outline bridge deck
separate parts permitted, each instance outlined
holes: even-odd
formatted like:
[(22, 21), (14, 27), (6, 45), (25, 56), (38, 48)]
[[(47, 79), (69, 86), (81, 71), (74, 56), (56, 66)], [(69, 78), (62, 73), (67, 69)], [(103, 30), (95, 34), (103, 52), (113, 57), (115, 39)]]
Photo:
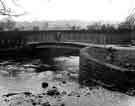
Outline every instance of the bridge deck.
[(120, 47), (120, 45), (108, 45), (104, 44), (106, 45), (102, 44), (94, 44), (90, 43), (78, 42), (31, 42), (27, 43), (28, 45), (29, 46), (38, 47), (36, 48), (40, 47), (44, 47), (49, 46), (47, 47), (54, 46), (59, 46), (63, 47), (64, 46), (75, 47), (79, 47), (80, 48), (92, 46), (97, 47), (103, 47), (107, 48), (112, 47), (116, 49), (124, 49), (122, 48), (127, 49), (135, 49), (135, 47)]

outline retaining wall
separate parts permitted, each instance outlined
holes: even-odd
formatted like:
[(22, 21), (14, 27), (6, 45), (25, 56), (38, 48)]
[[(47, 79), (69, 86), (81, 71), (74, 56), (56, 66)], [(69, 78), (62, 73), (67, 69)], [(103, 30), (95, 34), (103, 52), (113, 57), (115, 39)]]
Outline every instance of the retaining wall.
[(79, 83), (83, 85), (87, 85), (90, 86), (93, 82), (97, 84), (101, 85), (105, 87), (113, 89), (114, 88), (122, 90), (126, 90), (130, 88), (135, 87), (135, 72), (124, 67), (120, 66), (120, 62), (121, 63), (125, 62), (125, 60), (130, 62), (133, 63), (135, 62), (135, 59), (132, 58), (135, 57), (135, 49), (133, 48), (125, 48), (113, 47), (114, 57), (113, 56), (114, 60), (108, 59), (108, 57), (110, 54), (110, 49), (109, 51), (107, 50), (111, 48), (109, 47), (103, 47), (99, 46), (101, 47), (89, 47), (85, 48), (80, 51), (80, 64), (79, 79)]

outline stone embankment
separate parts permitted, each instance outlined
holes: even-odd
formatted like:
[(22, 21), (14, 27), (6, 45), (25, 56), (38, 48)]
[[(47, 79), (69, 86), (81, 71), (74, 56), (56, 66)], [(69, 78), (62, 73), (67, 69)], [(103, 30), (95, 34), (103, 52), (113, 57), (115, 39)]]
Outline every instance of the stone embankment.
[(117, 47), (113, 46), (111, 47), (95, 46), (91, 46), (86, 48), (85, 48), (80, 51), (80, 63), (79, 80), (80, 84), (87, 85), (92, 85), (93, 82), (97, 84), (99, 84), (105, 87), (110, 88), (114, 90), (115, 89), (119, 90), (123, 92), (127, 91), (127, 90), (135, 88), (135, 77), (134, 79), (135, 73), (135, 49), (131, 47), (132, 48), (126, 47)]

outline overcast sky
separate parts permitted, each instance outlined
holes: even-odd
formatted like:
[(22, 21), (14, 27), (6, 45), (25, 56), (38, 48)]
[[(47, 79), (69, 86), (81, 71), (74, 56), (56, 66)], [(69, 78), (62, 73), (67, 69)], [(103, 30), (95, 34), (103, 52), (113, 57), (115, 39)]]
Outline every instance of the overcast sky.
[(24, 21), (43, 20), (73, 20), (92, 21), (108, 21), (112, 22), (123, 21), (125, 18), (130, 12), (134, 7), (135, 5), (134, 6), (135, 1), (133, 0), (16, 0), (17, 2), (17, 4), (15, 6), (12, 2), (11, 4), (11, 0), (5, 0), (9, 7), (12, 7), (18, 13), (23, 13), (24, 11), (28, 13), (28, 14), (24, 16), (19, 17), (15, 18), (20, 21)]

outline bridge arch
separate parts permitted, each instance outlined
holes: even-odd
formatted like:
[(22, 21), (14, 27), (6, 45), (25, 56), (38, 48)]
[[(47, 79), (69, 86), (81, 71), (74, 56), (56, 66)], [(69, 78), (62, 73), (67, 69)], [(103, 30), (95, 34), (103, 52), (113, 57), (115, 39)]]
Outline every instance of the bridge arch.
[(28, 44), (29, 48), (31, 48), (31, 53), (30, 53), (33, 58), (43, 58), (41, 59), (45, 61), (43, 62), (48, 61), (55, 57), (64, 56), (79, 56), (80, 52), (80, 49), (86, 47), (90, 45), (85, 43), (83, 44), (76, 42), (39, 42), (41, 43), (37, 42), (32, 42)]

